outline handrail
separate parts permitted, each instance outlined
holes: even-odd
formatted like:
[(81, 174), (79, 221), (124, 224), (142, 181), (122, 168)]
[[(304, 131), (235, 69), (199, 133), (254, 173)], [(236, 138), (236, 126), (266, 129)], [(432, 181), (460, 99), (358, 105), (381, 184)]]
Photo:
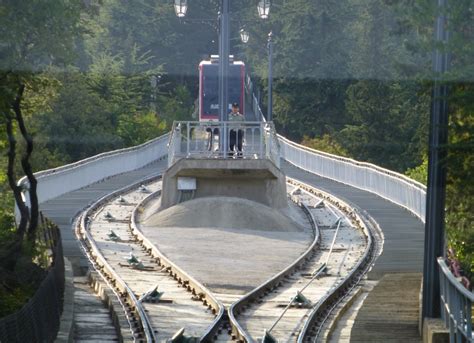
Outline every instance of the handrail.
[[(111, 176), (137, 169), (163, 157), (167, 156), (167, 147), (166, 143), (169, 132), (163, 135), (137, 146), (106, 152), (72, 163), (59, 167), (37, 172), (34, 174), (38, 181), (38, 198), (40, 203), (66, 193), (83, 187)], [(23, 186), (24, 190), (28, 188), (28, 181), (25, 176), (19, 180), (18, 185)], [(29, 206), (29, 197), (26, 191), (25, 198), (25, 203)]]
[(409, 184), (416, 186), (426, 191), (427, 187), (421, 183), (406, 176), (402, 174), (379, 166), (368, 162), (359, 161), (354, 159), (333, 154), (311, 148), (294, 142), (288, 139), (281, 135), (278, 135), (279, 139), (280, 139), (292, 145), (318, 155), (322, 155), (327, 157), (333, 159), (352, 164), (366, 167), (367, 168), (373, 169), (385, 174), (402, 179)]
[(0, 342), (50, 342), (54, 341), (60, 327), (61, 315), (63, 309), (65, 281), (64, 258), (60, 230), (57, 226), (46, 218), (41, 215), (41, 231), (39, 231), (37, 237), (45, 246), (52, 259), (45, 276), (38, 286), (35, 292), (21, 308), (14, 312), (0, 319)]
[(255, 115), (256, 120), (264, 122), (266, 122), (266, 119), (260, 107), (257, 97), (255, 96), (253, 83), (251, 77), (247, 73), (246, 77), (246, 81), (245, 86), (247, 93), (251, 98), (252, 102), (252, 108)]
[[(168, 161), (169, 167), (179, 159), (184, 158), (199, 158), (204, 159), (213, 158), (226, 159), (230, 158), (259, 159), (270, 159), (278, 168), (280, 160), (279, 144), (273, 124), (259, 121), (243, 121), (239, 122), (235, 121), (175, 121), (173, 127), (168, 145), (169, 146)], [(234, 136), (235, 143), (235, 147), (230, 145), (217, 144), (217, 141), (230, 142)]]
[(474, 302), (474, 293), (465, 288), (454, 276), (446, 264), (443, 257), (439, 257), (437, 261), (440, 269), (440, 280), (441, 316), (449, 330), (450, 342), (462, 342), (460, 341), (474, 342), (472, 315), (472, 305)]
[(281, 157), (291, 163), (300, 168), (310, 172), (375, 194), (405, 208), (418, 217), (421, 221), (425, 222), (426, 200), (426, 187), (420, 183), (403, 175), (375, 165), (370, 163), (357, 161), (353, 159), (330, 154), (312, 149), (293, 142), (278, 134), (281, 148)]

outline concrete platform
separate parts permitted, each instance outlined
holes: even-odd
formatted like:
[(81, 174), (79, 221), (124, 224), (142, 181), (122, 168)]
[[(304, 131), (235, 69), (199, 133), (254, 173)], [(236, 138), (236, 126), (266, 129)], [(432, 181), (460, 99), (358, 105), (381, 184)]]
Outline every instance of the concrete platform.
[(254, 201), (276, 209), (286, 208), (287, 199), (286, 195), (285, 176), (278, 167), (269, 160), (265, 159), (205, 159), (189, 158), (179, 160), (168, 169), (163, 176), (163, 194), (161, 204), (163, 209), (173, 206), (180, 202), (180, 190), (178, 190), (178, 178), (183, 177), (192, 178), (196, 184), (194, 191), (194, 198), (213, 197), (217, 196), (238, 197)]

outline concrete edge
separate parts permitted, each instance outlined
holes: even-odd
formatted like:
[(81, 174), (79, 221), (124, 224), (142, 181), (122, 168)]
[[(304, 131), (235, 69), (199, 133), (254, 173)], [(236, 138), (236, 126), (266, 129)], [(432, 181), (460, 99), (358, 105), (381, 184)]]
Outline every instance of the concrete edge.
[(135, 341), (132, 334), (128, 320), (123, 309), (122, 305), (113, 291), (107, 286), (98, 273), (94, 271), (90, 271), (88, 274), (89, 282), (95, 293), (99, 296), (106, 307), (108, 309), (120, 343), (131, 343)]
[(445, 343), (450, 342), (449, 331), (446, 327), (442, 319), (438, 318), (425, 318), (423, 322), (423, 343)]
[(65, 275), (65, 286), (63, 298), (63, 307), (61, 316), (60, 321), (60, 327), (57, 336), (55, 340), (56, 343), (73, 343), (74, 325), (74, 280), (72, 263), (68, 258), (64, 257)]
[(338, 323), (341, 318), (350, 308), (363, 292), (362, 287), (360, 284), (357, 288), (344, 303), (340, 309), (335, 313), (334, 317), (328, 325), (326, 329), (323, 331), (325, 332), (323, 338), (324, 341), (329, 341)]

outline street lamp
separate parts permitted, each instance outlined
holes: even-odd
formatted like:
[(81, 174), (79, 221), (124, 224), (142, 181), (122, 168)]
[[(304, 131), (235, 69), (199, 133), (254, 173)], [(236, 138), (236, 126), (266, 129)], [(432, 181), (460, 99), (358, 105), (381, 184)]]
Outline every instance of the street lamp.
[[(229, 77), (230, 51), (230, 0), (221, 0), (221, 10), (219, 13), (219, 85), (218, 89), (219, 105), (219, 121), (223, 122), (228, 120), (229, 103), (228, 102), (228, 81)], [(260, 18), (265, 19), (269, 17), (270, 4), (270, 0), (260, 0), (258, 4), (258, 11)], [(186, 15), (187, 7), (187, 0), (175, 0), (174, 4), (176, 15), (181, 18)], [(224, 151), (227, 145), (226, 138), (225, 133), (219, 150)]]
[[(219, 92), (219, 121), (226, 121), (228, 116), (228, 78), (230, 47), (230, 24), (229, 26), (230, 18), (230, 0), (221, 0), (221, 10), (219, 13)], [(257, 7), (260, 18), (264, 19), (268, 19), (271, 4), (271, 0), (259, 0)], [(176, 15), (181, 18), (185, 16), (187, 11), (187, 0), (174, 0), (174, 4)], [(248, 41), (249, 35), (245, 30), (241, 31), (241, 38), (243, 42)]]
[(272, 121), (272, 109), (273, 105), (272, 92), (272, 85), (273, 77), (272, 73), (273, 67), (273, 58), (272, 60), (273, 54), (273, 34), (271, 31), (268, 35), (268, 55), (269, 59), (268, 66), (268, 98), (267, 117), (267, 121)]
[(260, 0), (257, 6), (258, 12), (259, 17), (262, 19), (267, 19), (269, 16), (271, 1), (269, 0)]
[(180, 18), (185, 17), (187, 10), (187, 0), (175, 0), (174, 2), (174, 6), (176, 15)]
[(249, 35), (248, 31), (246, 31), (243, 27), (240, 31), (241, 42), (242, 41), (244, 43), (248, 43), (249, 39)]
[[(267, 121), (272, 121), (273, 105), (272, 92), (273, 70), (273, 34), (271, 31), (268, 35), (267, 48), (269, 61), (268, 62), (268, 98), (267, 117)], [(249, 38), (248, 33), (241, 29), (241, 33), (241, 38), (243, 43), (247, 43)], [(244, 36), (242, 33), (243, 31), (248, 35)], [(243, 39), (246, 38), (246, 41)]]

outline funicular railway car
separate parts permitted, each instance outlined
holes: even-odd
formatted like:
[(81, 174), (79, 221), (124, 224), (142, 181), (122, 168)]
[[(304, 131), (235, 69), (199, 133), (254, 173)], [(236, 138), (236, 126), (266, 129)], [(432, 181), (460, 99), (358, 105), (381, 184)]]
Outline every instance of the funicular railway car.
[[(207, 133), (208, 137), (207, 139), (206, 150), (217, 150), (215, 143), (220, 139), (220, 129), (217, 123), (219, 120), (219, 55), (211, 55), (210, 60), (201, 61), (199, 65), (199, 121), (205, 126), (201, 126)], [(228, 98), (227, 113), (231, 110), (233, 104), (238, 103), (241, 114), (245, 115), (245, 64), (241, 61), (234, 61), (234, 58), (231, 54), (230, 58), (228, 86)]]
[[(210, 60), (200, 61), (199, 68), (199, 121), (219, 121), (219, 98), (218, 94), (219, 90), (219, 57), (212, 54)], [(228, 106), (227, 111), (231, 111), (231, 104), (236, 103), (240, 105), (240, 113), (245, 114), (245, 64), (241, 61), (234, 61), (232, 54), (230, 57), (228, 91)]]

